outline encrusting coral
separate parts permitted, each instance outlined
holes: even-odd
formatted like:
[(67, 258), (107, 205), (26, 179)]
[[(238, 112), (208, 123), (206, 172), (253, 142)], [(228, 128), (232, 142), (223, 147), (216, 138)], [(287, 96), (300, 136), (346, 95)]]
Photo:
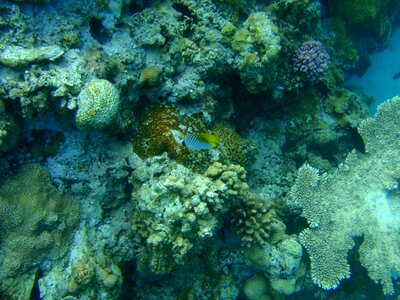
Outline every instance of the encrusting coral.
[[(66, 192), (62, 193), (56, 191), (46, 170), (41, 166), (32, 164), (23, 166), (18, 173), (2, 180), (0, 196), (0, 229), (2, 233), (0, 263), (1, 269), (0, 278), (22, 274), (32, 267), (40, 264), (47, 259), (56, 259), (65, 255), (69, 244), (79, 221), (79, 204)], [(1, 290), (7, 294), (13, 283), (8, 280), (2, 280)]]
[(398, 199), (398, 183), (396, 179), (400, 177), (399, 149), (400, 137), (400, 97), (395, 97), (380, 105), (374, 118), (368, 118), (360, 123), (359, 132), (363, 139), (365, 147), (365, 154), (358, 153), (354, 150), (348, 155), (344, 163), (340, 164), (333, 174), (319, 174), (318, 170), (308, 165), (304, 165), (299, 169), (296, 181), (291, 190), (291, 204), (302, 209), (302, 214), (308, 221), (309, 227), (300, 234), (300, 240), (309, 253), (311, 264), (311, 272), (313, 281), (322, 288), (329, 289), (336, 288), (342, 279), (350, 277), (350, 268), (347, 258), (347, 253), (355, 244), (354, 238), (363, 236), (363, 240), (358, 251), (360, 258), (361, 265), (365, 267), (370, 278), (377, 283), (382, 285), (384, 294), (389, 295), (393, 294), (394, 290), (391, 278), (400, 274), (400, 247), (397, 241), (400, 239), (399, 228), (400, 222), (397, 216), (400, 210), (400, 205)]

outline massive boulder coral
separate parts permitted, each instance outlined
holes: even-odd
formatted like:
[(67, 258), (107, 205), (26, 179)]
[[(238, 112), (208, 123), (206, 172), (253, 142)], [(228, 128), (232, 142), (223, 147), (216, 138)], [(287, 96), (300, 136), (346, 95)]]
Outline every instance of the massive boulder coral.
[(394, 97), (379, 106), (375, 118), (368, 118), (359, 125), (359, 132), (363, 139), (365, 146), (365, 154), (359, 153), (354, 150), (348, 155), (344, 163), (340, 164), (333, 174), (319, 174), (318, 170), (308, 165), (304, 165), (299, 169), (296, 181), (291, 190), (291, 199), (293, 205), (300, 207), (309, 224), (309, 228), (305, 229), (300, 235), (301, 242), (308, 252), (311, 260), (311, 273), (313, 281), (322, 288), (329, 289), (336, 288), (342, 279), (350, 277), (350, 268), (347, 258), (347, 252), (355, 246), (354, 237), (364, 237), (358, 251), (361, 264), (367, 269), (369, 277), (374, 281), (382, 285), (384, 294), (390, 295), (394, 293), (392, 278), (396, 278), (400, 273), (400, 234), (398, 230), (400, 223), (398, 216), (400, 210), (398, 182), (400, 175), (399, 149), (400, 141), (400, 97)]
[(76, 115), (76, 122), (79, 127), (85, 129), (104, 129), (111, 125), (116, 116), (120, 106), (120, 102), (121, 102), (119, 93), (117, 89), (112, 83), (107, 80), (101, 79), (95, 79), (86, 84), (78, 96), (78, 109)]
[[(279, 33), (278, 27), (272, 22), (272, 18), (266, 13), (262, 12), (255, 12), (249, 16), (247, 20), (243, 23), (243, 28), (237, 29), (229, 40), (231, 41), (231, 46), (237, 53), (234, 64), (239, 73), (243, 83), (250, 92), (255, 93), (268, 89), (271, 85), (271, 81), (273, 74), (274, 63), (277, 59), (281, 49)], [(225, 35), (231, 31), (227, 29), (229, 24), (222, 29)]]

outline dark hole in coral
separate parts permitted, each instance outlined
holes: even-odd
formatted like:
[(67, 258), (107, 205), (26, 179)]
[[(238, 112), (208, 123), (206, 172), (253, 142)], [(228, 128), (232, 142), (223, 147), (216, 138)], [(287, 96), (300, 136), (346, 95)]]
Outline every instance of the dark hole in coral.
[(127, 7), (127, 13), (133, 15), (131, 14), (139, 13), (145, 9), (146, 7), (150, 6), (151, 2), (152, 1), (131, 1)]
[(90, 33), (93, 38), (101, 44), (103, 44), (111, 40), (111, 36), (108, 31), (106, 27), (103, 25), (101, 20), (96, 18), (91, 18), (89, 25), (90, 27)]
[(172, 8), (173, 8), (178, 12), (182, 14), (182, 16), (185, 16), (192, 19), (194, 21), (196, 21), (196, 17), (192, 10), (186, 5), (181, 3), (173, 3)]
[(41, 129), (39, 130), (35, 129), (31, 131), (32, 140), (27, 144), (29, 151), (34, 157), (51, 157), (55, 156), (58, 152), (61, 146), (65, 141), (65, 135), (61, 132), (54, 132), (50, 130), (46, 129)]
[(135, 293), (135, 288), (136, 284), (135, 280), (136, 262), (135, 260), (131, 260), (121, 266), (121, 270), (123, 279), (122, 288), (123, 291), (120, 299), (125, 300), (132, 299), (132, 295), (136, 294)]

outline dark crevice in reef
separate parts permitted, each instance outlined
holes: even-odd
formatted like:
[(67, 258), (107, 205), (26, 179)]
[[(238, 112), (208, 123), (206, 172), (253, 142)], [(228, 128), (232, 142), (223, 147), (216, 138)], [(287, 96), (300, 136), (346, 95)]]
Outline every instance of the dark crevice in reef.
[(90, 27), (90, 33), (93, 38), (101, 44), (105, 44), (111, 40), (111, 36), (106, 27), (103, 25), (101, 20), (97, 18), (91, 18), (89, 25)]

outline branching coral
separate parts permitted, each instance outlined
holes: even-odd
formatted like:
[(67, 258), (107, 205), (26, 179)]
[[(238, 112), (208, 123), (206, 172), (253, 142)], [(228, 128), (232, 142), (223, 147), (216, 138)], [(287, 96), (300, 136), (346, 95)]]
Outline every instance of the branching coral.
[(360, 262), (366, 268), (371, 279), (383, 286), (383, 292), (389, 295), (394, 293), (391, 277), (397, 277), (400, 273), (400, 249), (399, 245), (400, 235), (398, 230), (400, 222), (397, 216), (400, 210), (400, 205), (398, 201), (398, 184), (397, 180), (400, 176), (399, 148), (400, 140), (400, 98), (396, 97), (380, 105), (374, 119), (370, 118), (363, 121), (359, 127), (359, 131), (364, 141), (366, 154), (359, 154), (354, 151), (349, 154), (345, 162), (338, 167), (334, 174), (319, 174), (318, 170), (308, 165), (304, 165), (299, 169), (296, 181), (291, 191), (292, 204), (302, 208), (302, 215), (307, 218), (309, 227), (300, 234), (300, 239), (310, 255), (312, 279), (317, 284), (323, 288), (328, 289), (336, 288), (342, 279), (350, 277), (350, 267), (347, 261), (347, 253), (355, 244), (353, 238), (363, 236), (363, 240), (359, 248)]

